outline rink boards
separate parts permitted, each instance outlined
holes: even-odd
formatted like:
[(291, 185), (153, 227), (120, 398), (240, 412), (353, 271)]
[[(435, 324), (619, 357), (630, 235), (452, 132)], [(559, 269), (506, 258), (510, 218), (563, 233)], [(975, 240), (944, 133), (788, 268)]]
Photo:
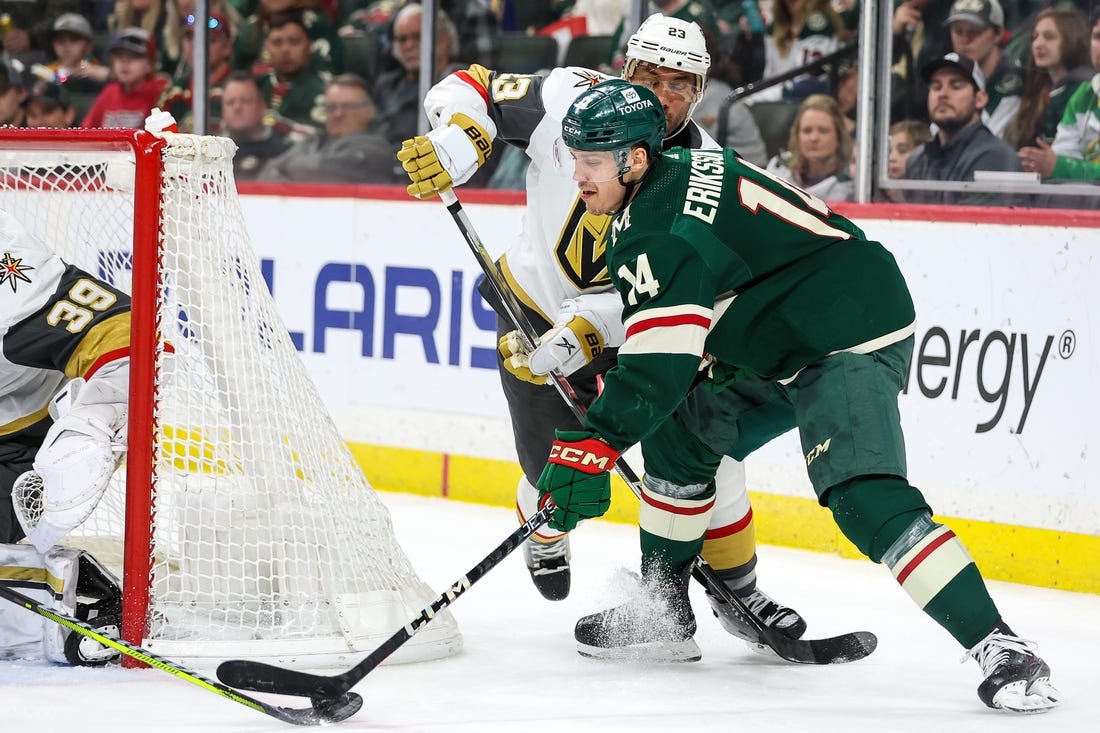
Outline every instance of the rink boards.
[[(849, 205), (839, 208), (893, 252), (909, 282), (918, 310), (915, 354), (901, 402), (911, 480), (967, 542), (983, 570), (992, 578), (1100, 593), (1100, 572), (1090, 560), (1100, 554), (1100, 460), (1088, 448), (1100, 444), (1096, 420), (1100, 296), (1093, 285), (1100, 280), (1100, 214), (1048, 211)], [(409, 201), (400, 188), (296, 186), (243, 185), (242, 204), (255, 250), (293, 340), (339, 426), (375, 487), (511, 506), (519, 473), (495, 366), (495, 318), (475, 291), (481, 271), (447, 211), (437, 202)], [(849, 554), (854, 552), (812, 498), (796, 436), (789, 433), (750, 457), (747, 467), (761, 541)], [(523, 221), (522, 194), (465, 192), (466, 209), (482, 240), (493, 253), (501, 252)], [(622, 521), (635, 521), (636, 501), (620, 486), (611, 515)]]

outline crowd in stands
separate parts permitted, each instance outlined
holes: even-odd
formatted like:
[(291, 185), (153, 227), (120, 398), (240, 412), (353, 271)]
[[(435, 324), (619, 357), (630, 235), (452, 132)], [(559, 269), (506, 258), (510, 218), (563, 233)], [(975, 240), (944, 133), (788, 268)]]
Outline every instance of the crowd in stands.
[[(140, 127), (154, 106), (170, 111), (183, 131), (193, 131), (194, 33), (207, 32), (208, 98), (204, 131), (229, 136), (239, 145), (235, 171), (239, 180), (362, 183), (405, 183), (393, 153), (420, 126), (420, 4), (399, 0), (209, 0), (207, 28), (196, 28), (194, 0), (0, 0), (0, 124), (20, 126)], [(997, 171), (1045, 182), (1100, 182), (1100, 0), (894, 0), (889, 154), (879, 199), (899, 202), (1037, 204), (1034, 198), (888, 186), (893, 179), (971, 181), (976, 171)], [(830, 67), (805, 69), (806, 64), (851, 48), (859, 33), (860, 0), (653, 0), (652, 10), (698, 23), (707, 37), (713, 68), (694, 117), (704, 129), (747, 159), (829, 200), (853, 199), (852, 163), (858, 90), (855, 53)], [(433, 77), (438, 78), (474, 63), (503, 71), (530, 72), (555, 65), (579, 65), (619, 74), (630, 0), (440, 0)], [(468, 186), (522, 187), (525, 161), (520, 151), (486, 165)], [(751, 84), (754, 93), (724, 105), (732, 90)], [(536, 48), (551, 54), (535, 59)]]

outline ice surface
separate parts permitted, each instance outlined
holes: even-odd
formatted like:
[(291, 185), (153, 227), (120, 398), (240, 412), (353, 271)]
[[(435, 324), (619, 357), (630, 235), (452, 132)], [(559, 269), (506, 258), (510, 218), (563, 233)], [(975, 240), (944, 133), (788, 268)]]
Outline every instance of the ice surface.
[[(761, 588), (800, 611), (809, 620), (808, 636), (826, 636), (857, 629), (873, 630), (881, 640), (877, 652), (857, 663), (824, 667), (795, 666), (752, 653), (720, 628), (697, 585), (692, 591), (704, 659), (696, 663), (660, 666), (601, 662), (577, 655), (571, 633), (576, 618), (616, 602), (622, 568), (637, 569), (636, 528), (591, 521), (573, 534), (573, 591), (566, 601), (544, 601), (530, 582), (520, 552), (514, 553), (458, 600), (452, 608), (465, 638), (465, 651), (449, 660), (378, 668), (355, 688), (366, 699), (363, 711), (339, 725), (338, 731), (498, 733), (522, 731), (750, 731), (754, 733), (804, 732), (903, 731), (1094, 731), (1100, 718), (1100, 597), (993, 582), (990, 587), (1007, 621), (1019, 634), (1037, 641), (1067, 702), (1049, 714), (1025, 718), (985, 709), (975, 694), (980, 672), (972, 660), (960, 665), (961, 648), (941, 629), (921, 614), (882, 567), (861, 561), (767, 546), (759, 548)], [(32, 730), (41, 726), (76, 733), (144, 731), (242, 733), (292, 730), (289, 726), (157, 670), (77, 669), (38, 663), (0, 661), (0, 731)], [(400, 540), (424, 580), (439, 592), (461, 576), (514, 529), (514, 514), (509, 510), (396, 494), (384, 494)], [(299, 708), (299, 698), (263, 696), (264, 700)]]

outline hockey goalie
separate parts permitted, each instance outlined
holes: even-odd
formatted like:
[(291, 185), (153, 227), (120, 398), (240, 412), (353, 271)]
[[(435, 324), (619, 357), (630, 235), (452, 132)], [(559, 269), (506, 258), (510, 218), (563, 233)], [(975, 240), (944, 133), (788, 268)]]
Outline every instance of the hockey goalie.
[[(121, 596), (117, 579), (87, 552), (56, 544), (90, 515), (103, 494), (125, 448), (129, 373), (130, 297), (88, 272), (63, 262), (10, 215), (0, 209), (0, 581), (54, 610), (90, 623), (109, 636), (117, 636)], [(118, 658), (116, 652), (12, 604), (0, 603), (0, 658), (36, 658), (96, 666)]]

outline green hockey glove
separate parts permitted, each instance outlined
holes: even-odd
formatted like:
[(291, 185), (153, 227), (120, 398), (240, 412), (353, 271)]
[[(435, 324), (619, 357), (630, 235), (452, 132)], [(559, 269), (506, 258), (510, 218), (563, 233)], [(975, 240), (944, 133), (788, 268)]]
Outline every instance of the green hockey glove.
[(620, 454), (591, 431), (568, 431), (558, 430), (546, 464), (536, 484), (541, 496), (550, 495), (557, 508), (549, 524), (551, 528), (569, 532), (582, 520), (603, 515), (610, 506), (610, 472)]

